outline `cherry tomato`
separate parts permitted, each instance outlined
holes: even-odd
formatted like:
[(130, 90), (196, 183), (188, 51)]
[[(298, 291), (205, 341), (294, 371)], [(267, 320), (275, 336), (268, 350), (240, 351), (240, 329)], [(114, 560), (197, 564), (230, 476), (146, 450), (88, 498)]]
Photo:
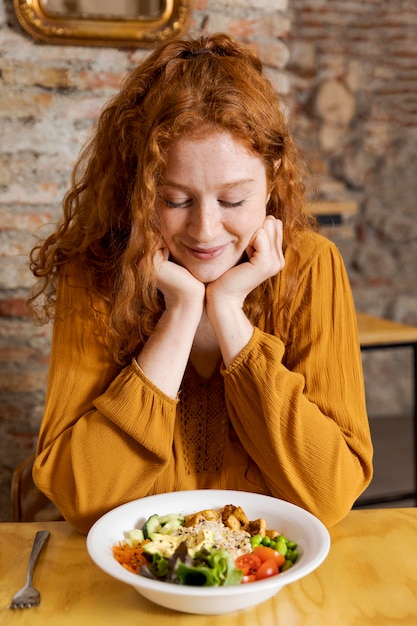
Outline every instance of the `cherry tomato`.
[(255, 573), (261, 565), (262, 563), (261, 559), (257, 556), (252, 553), (247, 553), (249, 554), (244, 554), (239, 556), (235, 561), (235, 567), (243, 571), (244, 576)]
[(285, 558), (282, 554), (275, 550), (269, 547), (264, 546), (260, 546), (253, 549), (252, 555), (257, 557), (263, 562), (273, 559), (276, 563), (279, 569), (284, 564)]
[(249, 583), (257, 581), (256, 580), (256, 575), (254, 574), (247, 574), (245, 575), (244, 575), (241, 581), (241, 584)]
[(264, 561), (260, 566), (255, 574), (256, 580), (260, 580), (274, 576), (279, 573), (279, 569), (277, 564), (274, 559), (270, 559)]

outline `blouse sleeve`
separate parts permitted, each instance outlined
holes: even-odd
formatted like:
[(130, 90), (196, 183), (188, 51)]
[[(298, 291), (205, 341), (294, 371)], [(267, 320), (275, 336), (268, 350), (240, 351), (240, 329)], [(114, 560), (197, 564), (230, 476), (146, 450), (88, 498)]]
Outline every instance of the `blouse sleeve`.
[(355, 311), (348, 278), (338, 249), (324, 238), (319, 238), (321, 242), (302, 271), (300, 286), (292, 308), (285, 343), (278, 337), (256, 329), (251, 340), (232, 365), (224, 371), (227, 407), (233, 426), (248, 454), (255, 464), (253, 471), (259, 471), (272, 494), (306, 508), (330, 526), (344, 517), (356, 499), (369, 483), (372, 476), (372, 447), (366, 410), (361, 358), (357, 331)]
[(93, 522), (107, 510), (137, 496), (139, 483), (144, 496), (149, 493), (158, 475), (164, 470), (172, 454), (172, 444), (177, 401), (166, 396), (145, 377), (135, 362), (123, 368), (117, 367), (111, 358), (94, 323), (88, 321), (91, 303), (84, 287), (68, 286), (68, 278), (60, 280), (57, 313), (54, 325), (46, 405), (38, 441), (37, 456), (33, 472), (35, 483), (56, 506), (73, 526), (82, 532), (86, 532)]

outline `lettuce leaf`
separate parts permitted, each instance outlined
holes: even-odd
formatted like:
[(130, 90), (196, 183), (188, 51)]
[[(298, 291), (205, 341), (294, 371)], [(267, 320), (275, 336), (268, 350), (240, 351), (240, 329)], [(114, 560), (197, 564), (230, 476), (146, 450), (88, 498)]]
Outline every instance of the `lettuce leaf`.
[(157, 554), (153, 555), (152, 561), (148, 567), (148, 572), (140, 571), (145, 575), (176, 584), (192, 586), (227, 586), (240, 584), (242, 577), (242, 571), (236, 568), (233, 559), (225, 549), (204, 549), (196, 553), (193, 559), (189, 554), (185, 542), (182, 542), (173, 555), (168, 559)]

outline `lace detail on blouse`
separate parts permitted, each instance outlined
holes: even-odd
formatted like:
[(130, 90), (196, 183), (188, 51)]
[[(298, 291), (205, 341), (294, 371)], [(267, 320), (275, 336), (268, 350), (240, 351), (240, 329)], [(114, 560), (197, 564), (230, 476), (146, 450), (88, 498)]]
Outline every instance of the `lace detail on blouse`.
[(185, 467), (187, 474), (221, 471), (228, 430), (229, 419), (225, 403), (223, 378), (218, 369), (210, 379), (201, 378), (191, 366), (186, 369), (180, 394), (180, 401), (177, 408), (179, 417)]

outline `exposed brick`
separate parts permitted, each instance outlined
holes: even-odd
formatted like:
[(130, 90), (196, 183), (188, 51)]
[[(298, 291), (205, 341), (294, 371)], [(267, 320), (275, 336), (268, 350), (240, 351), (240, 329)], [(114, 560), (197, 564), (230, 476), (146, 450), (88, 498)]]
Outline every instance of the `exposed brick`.
[(30, 86), (39, 85), (45, 88), (65, 89), (70, 87), (69, 68), (47, 68), (37, 67), (32, 63), (26, 64), (15, 64), (12, 66), (4, 67), (2, 71), (2, 78), (5, 84), (14, 85), (21, 85)]
[(38, 207), (39, 212), (26, 212), (17, 210), (17, 211), (12, 208), (4, 207), (0, 203), (0, 230), (20, 230), (32, 233), (43, 225), (51, 223), (52, 219), (52, 213), (43, 209), (42, 207)]
[(3, 289), (8, 290), (18, 288), (30, 288), (33, 283), (33, 277), (32, 277), (28, 267), (28, 259), (22, 255), (23, 256), (7, 257), (0, 257), (0, 290)]
[(198, 11), (205, 10), (208, 8), (208, 4), (209, 0), (193, 0), (193, 11)]
[(22, 255), (27, 255), (34, 243), (31, 233), (20, 230), (16, 230), (10, 229), (6, 231), (0, 230), (0, 256), (10, 257), (14, 257)]
[(110, 89), (115, 90), (119, 88), (124, 77), (122, 73), (118, 72), (104, 71), (97, 73), (93, 70), (89, 71), (85, 70), (80, 72), (73, 72), (71, 79), (71, 85), (79, 89), (92, 90)]
[(0, 316), (5, 317), (13, 317), (28, 318), (31, 314), (26, 302), (26, 298), (10, 297), (8, 298), (0, 299)]
[(45, 113), (45, 110), (54, 102), (54, 96), (49, 93), (36, 93), (30, 94), (16, 91), (6, 90), (2, 95), (0, 102), (0, 117), (8, 117), (13, 116), (15, 119), (21, 115), (27, 118), (29, 106), (33, 116), (38, 116)]
[(264, 42), (261, 40), (256, 43), (257, 51), (263, 63), (271, 68), (282, 69), (286, 66), (289, 58), (289, 51), (286, 45), (285, 45), (280, 41), (272, 40), (268, 42)]
[(26, 393), (43, 390), (46, 388), (48, 368), (43, 369), (37, 368), (29, 371), (21, 372), (7, 371), (7, 377), (6, 375), (6, 371), (0, 369), (0, 391), (5, 392), (18, 392), (24, 389)]
[(5, 363), (18, 365), (20, 370), (22, 365), (27, 368), (32, 368), (34, 363), (41, 366), (47, 366), (49, 362), (49, 354), (36, 347), (29, 345), (22, 345), (18, 346), (14, 345), (10, 345), (7, 347), (3, 347), (2, 350), (1, 360)]

